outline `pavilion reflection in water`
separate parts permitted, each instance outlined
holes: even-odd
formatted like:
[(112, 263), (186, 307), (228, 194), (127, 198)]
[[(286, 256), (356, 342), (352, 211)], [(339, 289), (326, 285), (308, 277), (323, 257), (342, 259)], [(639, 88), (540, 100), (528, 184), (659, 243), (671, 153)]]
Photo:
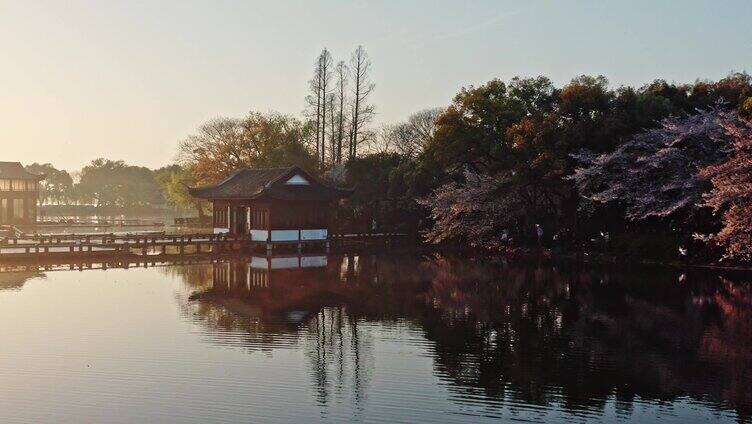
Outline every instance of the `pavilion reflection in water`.
[(303, 348), (308, 361), (312, 385), (317, 402), (323, 404), (346, 401), (358, 404), (363, 400), (373, 367), (373, 343), (371, 333), (360, 330), (360, 321), (349, 313), (344, 301), (348, 278), (352, 274), (358, 261), (357, 256), (343, 257), (328, 257), (324, 255), (291, 255), (287, 256), (256, 256), (212, 264), (212, 287), (193, 298), (200, 301), (191, 303), (191, 317), (200, 319), (213, 330), (206, 335), (215, 343), (227, 343), (228, 338), (237, 338), (239, 344), (249, 351), (270, 352), (275, 349), (297, 346)]
[(236, 292), (249, 291), (254, 288), (268, 288), (274, 280), (279, 283), (296, 284), (302, 283), (320, 276), (327, 271), (328, 260), (326, 255), (296, 255), (294, 256), (254, 256), (245, 261), (235, 261), (216, 263), (213, 268), (213, 287), (217, 290), (224, 290)]

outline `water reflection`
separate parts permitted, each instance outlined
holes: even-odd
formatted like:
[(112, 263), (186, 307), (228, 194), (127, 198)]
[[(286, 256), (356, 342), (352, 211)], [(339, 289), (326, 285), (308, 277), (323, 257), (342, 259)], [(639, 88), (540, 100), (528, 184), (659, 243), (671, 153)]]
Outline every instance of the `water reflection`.
[[(360, 332), (358, 319), (348, 312), (346, 287), (340, 279), (334, 278), (343, 266), (348, 269), (347, 258), (329, 258), (319, 255), (296, 256), (251, 257), (246, 260), (218, 263), (203, 267), (203, 272), (190, 271), (184, 276), (194, 286), (202, 286), (193, 276), (205, 274), (207, 269), (211, 270), (211, 286), (192, 297), (196, 301), (185, 305), (194, 317), (199, 319), (213, 330), (209, 335), (211, 343), (238, 344), (250, 351), (271, 352), (274, 348), (304, 348), (317, 403), (325, 405), (335, 400), (347, 399), (352, 402), (356, 416), (367, 390), (373, 363), (373, 341), (368, 332)], [(239, 331), (246, 333), (242, 340), (228, 335)], [(344, 281), (349, 280), (346, 272)]]
[(240, 346), (250, 352), (303, 347), (309, 362), (311, 380), (319, 404), (350, 398), (358, 411), (371, 389), (375, 351), (387, 340), (416, 332), (433, 361), (434, 375), (449, 386), (452, 400), (478, 414), (493, 417), (511, 409), (552, 410), (597, 420), (612, 406), (617, 416), (634, 419), (635, 407), (653, 409), (654, 416), (680, 414), (669, 406), (687, 403), (706, 406), (720, 414), (733, 410), (738, 421), (749, 421), (752, 404), (752, 287), (745, 279), (700, 272), (683, 274), (672, 270), (582, 270), (539, 264), (513, 264), (498, 260), (470, 260), (441, 256), (415, 257), (407, 256), (317, 256), (257, 257), (204, 265), (201, 272), (175, 267), (200, 292), (182, 305), (186, 315), (205, 326), (209, 343)]
[(36, 278), (42, 277), (44, 274), (39, 272), (23, 270), (15, 271), (17, 270), (8, 270), (0, 268), (0, 290), (17, 290), (22, 288), (27, 281)]

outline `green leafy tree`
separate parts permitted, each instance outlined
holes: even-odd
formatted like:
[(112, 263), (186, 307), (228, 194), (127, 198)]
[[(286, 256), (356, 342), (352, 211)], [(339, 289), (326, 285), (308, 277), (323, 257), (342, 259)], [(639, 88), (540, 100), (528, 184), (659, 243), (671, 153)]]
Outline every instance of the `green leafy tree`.
[(74, 197), (73, 188), (73, 181), (69, 173), (64, 170), (59, 170), (49, 163), (42, 164), (34, 163), (25, 167), (27, 171), (37, 174), (41, 174), (45, 175), (45, 179), (40, 182), (40, 202), (45, 203), (66, 204), (72, 201)]
[(433, 161), (448, 173), (461, 175), (461, 171), (466, 168), (481, 172), (497, 171), (506, 167), (513, 161), (513, 146), (507, 136), (507, 130), (524, 117), (544, 113), (554, 108), (555, 90), (551, 81), (544, 77), (531, 79), (513, 79), (508, 85), (499, 80), (493, 80), (480, 87), (464, 89), (456, 96), (451, 106), (437, 119), (434, 135), (426, 146), (427, 159)]
[(406, 183), (404, 173), (406, 169), (415, 164), (414, 160), (396, 153), (378, 153), (351, 158), (347, 163), (344, 177), (335, 182), (340, 185), (354, 188), (355, 192), (338, 211), (340, 225), (349, 225), (353, 231), (373, 230), (373, 221), (376, 221), (377, 230), (404, 230), (409, 221), (414, 220), (417, 205), (413, 197), (409, 195), (410, 184)]
[(80, 181), (76, 188), (82, 201), (92, 203), (99, 207), (112, 207), (127, 208), (149, 206), (161, 203), (163, 199), (159, 185), (152, 170), (144, 167), (130, 166), (121, 161), (114, 161), (101, 158), (93, 161), (87, 166), (82, 169)]
[(174, 207), (181, 209), (194, 209), (202, 220), (205, 217), (208, 206), (208, 202), (191, 196), (188, 191), (188, 187), (196, 185), (192, 174), (186, 169), (178, 165), (172, 165), (155, 171), (156, 177), (160, 184), (164, 196), (168, 203)]

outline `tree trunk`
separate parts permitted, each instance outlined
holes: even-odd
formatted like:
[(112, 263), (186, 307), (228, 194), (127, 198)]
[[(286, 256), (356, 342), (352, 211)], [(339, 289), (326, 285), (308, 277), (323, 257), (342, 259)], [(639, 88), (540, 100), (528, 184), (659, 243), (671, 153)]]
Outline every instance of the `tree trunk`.
[(355, 104), (354, 108), (352, 129), (351, 144), (351, 157), (355, 157), (357, 153), (357, 138), (359, 122), (360, 91), (360, 62), (358, 62), (356, 69), (356, 81)]
[(334, 104), (334, 93), (331, 97), (330, 108), (330, 127), (331, 132), (330, 139), (330, 158), (331, 164), (333, 167), (336, 163), (336, 138), (337, 134), (336, 129), (335, 109)]
[(340, 100), (339, 124), (338, 132), (337, 149), (337, 163), (341, 163), (342, 157), (342, 144), (344, 128), (343, 127), (344, 123), (343, 116), (343, 112), (344, 100), (342, 96)]
[(317, 78), (316, 97), (317, 101), (316, 118), (316, 154), (318, 159), (319, 154), (321, 133), (320, 132), (320, 125), (321, 103), (321, 91), (320, 87), (321, 83), (320, 68), (320, 63)]
[(322, 84), (322, 95), (323, 99), (322, 103), (321, 126), (321, 140), (320, 163), (320, 167), (323, 171), (325, 167), (325, 156), (326, 134), (326, 101), (327, 103), (326, 94), (326, 84), (325, 80)]

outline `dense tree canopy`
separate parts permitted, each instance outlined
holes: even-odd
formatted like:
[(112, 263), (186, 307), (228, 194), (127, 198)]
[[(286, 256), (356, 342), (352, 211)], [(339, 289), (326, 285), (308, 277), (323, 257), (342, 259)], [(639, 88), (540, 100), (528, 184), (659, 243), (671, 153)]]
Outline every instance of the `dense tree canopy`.
[(555, 89), (548, 78), (540, 77), (535, 79), (513, 79), (508, 85), (499, 80), (494, 80), (481, 87), (464, 89), (456, 96), (452, 105), (437, 119), (434, 137), (426, 146), (426, 154), (447, 172), (461, 172), (465, 166), (474, 171), (492, 171), (509, 164), (512, 160), (512, 144), (507, 136), (507, 130), (523, 118), (541, 114), (552, 108)]
[[(625, 216), (632, 219), (669, 216), (678, 211), (696, 209), (709, 185), (698, 169), (725, 159), (731, 146), (723, 125), (747, 114), (746, 106), (752, 93), (752, 82), (748, 74), (733, 74), (716, 82), (699, 81), (693, 84), (676, 84), (658, 80), (639, 88), (623, 87), (611, 90), (605, 77), (581, 76), (559, 89), (544, 77), (512, 80), (508, 84), (496, 79), (482, 86), (463, 89), (448, 109), (437, 118), (434, 135), (406, 175), (417, 174), (420, 178), (406, 181), (427, 183), (434, 193), (422, 199), (436, 223), (426, 235), (435, 242), (457, 236), (469, 240), (482, 240), (481, 235), (459, 230), (468, 227), (462, 224), (484, 222), (498, 238), (498, 228), (511, 226), (529, 239), (539, 224), (550, 235), (560, 233), (574, 234), (573, 242), (603, 232), (591, 218), (594, 210), (608, 210), (610, 222)], [(624, 209), (624, 213), (597, 204), (607, 200)]]

